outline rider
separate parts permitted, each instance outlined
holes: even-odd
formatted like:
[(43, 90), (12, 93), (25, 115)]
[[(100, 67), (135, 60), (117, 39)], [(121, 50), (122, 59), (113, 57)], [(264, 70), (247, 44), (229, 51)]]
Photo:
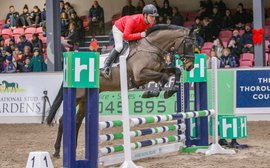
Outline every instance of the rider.
[(150, 4), (147, 4), (143, 9), (143, 14), (139, 14), (128, 16), (123, 17), (116, 21), (112, 29), (114, 39), (115, 43), (115, 48), (114, 48), (105, 62), (104, 69), (100, 72), (108, 79), (110, 76), (111, 70), (111, 66), (113, 62), (118, 56), (123, 48), (123, 40), (129, 41), (138, 40), (145, 37), (146, 35), (145, 30), (152, 26), (153, 25), (155, 21), (155, 17), (159, 16), (157, 10), (157, 9), (154, 5)]

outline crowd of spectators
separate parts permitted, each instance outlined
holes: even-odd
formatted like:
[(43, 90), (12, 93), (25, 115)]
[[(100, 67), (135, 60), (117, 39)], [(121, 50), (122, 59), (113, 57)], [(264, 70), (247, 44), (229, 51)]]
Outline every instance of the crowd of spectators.
[[(156, 23), (171, 24), (189, 27), (196, 37), (196, 46), (199, 52), (206, 53), (209, 59), (214, 56), (218, 58), (220, 63), (220, 68), (236, 67), (240, 65), (240, 61), (242, 53), (254, 53), (254, 47), (252, 37), (252, 26), (253, 18), (252, 10), (246, 9), (242, 3), (237, 4), (236, 9), (228, 9), (226, 3), (221, 0), (214, 1), (210, 0), (201, 0), (199, 3), (200, 7), (192, 16), (188, 18), (184, 11), (179, 11), (176, 6), (171, 6), (169, 0), (164, 0), (160, 7), (156, 0), (151, 1), (157, 8), (160, 16), (156, 19)], [(42, 57), (45, 60), (35, 59), (42, 62), (41, 68), (33, 68), (34, 63), (30, 64), (36, 51), (40, 55), (44, 55), (44, 43), (40, 40), (40, 36), (34, 33), (31, 38), (27, 39), (25, 35), (21, 35), (18, 40), (11, 38), (7, 44), (2, 36), (0, 39), (0, 72), (17, 72), (42, 71), (46, 71), (46, 57)], [(60, 0), (60, 16), (61, 28), (62, 44), (76, 50), (79, 50), (79, 42), (84, 37), (85, 23), (86, 19), (90, 35), (105, 34), (104, 21), (104, 9), (95, 0), (89, 10), (88, 16), (82, 19), (78, 16), (73, 6), (68, 2)], [(15, 29), (19, 27), (25, 28), (29, 27), (38, 27), (42, 26), (44, 31), (46, 30), (46, 3), (41, 11), (38, 6), (34, 6), (30, 11), (27, 5), (23, 6), (22, 13), (17, 12), (12, 4), (9, 8), (9, 12), (6, 17), (5, 22), (2, 26), (2, 29)], [(143, 13), (142, 10), (145, 5), (144, 0), (138, 0), (136, 6), (134, 6), (132, 0), (127, 0), (125, 5), (122, 9), (121, 16)], [(230, 36), (223, 37), (219, 36), (222, 31), (231, 31)], [(6, 70), (7, 66), (9, 69), (12, 67), (16, 69), (15, 71)], [(207, 44), (211, 43), (211, 47), (206, 48)], [(13, 64), (14, 66), (8, 66), (6, 63)], [(9, 48), (12, 52), (6, 52)]]

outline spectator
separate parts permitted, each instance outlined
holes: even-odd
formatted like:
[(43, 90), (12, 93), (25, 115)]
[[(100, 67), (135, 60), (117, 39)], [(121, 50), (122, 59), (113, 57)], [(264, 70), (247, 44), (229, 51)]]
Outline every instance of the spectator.
[(200, 17), (196, 17), (195, 19), (195, 23), (192, 25), (191, 32), (194, 32), (196, 38), (195, 41), (196, 47), (201, 48), (204, 42), (204, 40), (201, 34), (201, 31), (202, 27), (201, 22), (199, 18)]
[(27, 56), (23, 65), (22, 72), (30, 72), (29, 66), (30, 64), (31, 59), (28, 57)]
[(160, 13), (161, 11), (161, 9), (158, 4), (156, 0), (153, 0), (153, 4), (157, 9), (160, 16), (162, 14)]
[(246, 20), (247, 15), (246, 10), (244, 8), (242, 3), (239, 3), (237, 7), (237, 11), (234, 15), (233, 17), (235, 26), (238, 28), (243, 28), (245, 24), (246, 22), (247, 24), (247, 18)]
[(218, 7), (214, 7), (213, 10), (212, 15), (210, 17), (211, 21), (212, 19), (212, 24), (216, 25), (217, 27), (221, 28), (221, 24), (222, 18), (218, 10)]
[(5, 61), (5, 55), (3, 54), (2, 53), (3, 50), (0, 50), (0, 74), (2, 71), (3, 64)]
[(23, 52), (25, 46), (29, 46), (32, 52), (33, 47), (31, 42), (26, 39), (25, 35), (22, 35), (19, 37), (20, 41), (17, 45), (18, 45), (19, 50)]
[(179, 12), (178, 8), (177, 7), (173, 7), (172, 10), (172, 24), (180, 26), (183, 26), (184, 18), (183, 17)]
[(30, 59), (34, 56), (33, 55), (31, 52), (31, 48), (29, 46), (25, 46), (23, 50), (23, 57), (26, 57), (24, 58), (29, 57)]
[(75, 29), (83, 35), (82, 32), (84, 32), (83, 26), (83, 22), (82, 19), (80, 19), (75, 11), (71, 13), (70, 23), (71, 22), (73, 22), (75, 25)]
[(222, 20), (222, 28), (225, 29), (230, 29), (234, 28), (234, 22), (232, 17), (231, 12), (228, 8), (225, 13), (225, 15)]
[(242, 36), (240, 40), (241, 46), (242, 48), (242, 52), (245, 53), (250, 52), (254, 52), (253, 40), (252, 39), (253, 36), (251, 28), (251, 24), (249, 23), (245, 25), (245, 32)]
[(212, 14), (213, 4), (211, 0), (204, 0), (200, 1), (200, 10), (199, 15), (200, 13), (200, 18), (202, 19), (206, 17), (210, 17)]
[(41, 54), (42, 52), (41, 53), (43, 47), (42, 45), (42, 42), (39, 38), (37, 33), (34, 33), (32, 36), (32, 47), (34, 48), (38, 48), (40, 52)]
[(80, 40), (78, 31), (75, 28), (75, 23), (73, 22), (71, 22), (69, 26), (69, 33), (67, 37), (63, 40), (62, 39), (62, 44), (65, 46), (69, 47), (73, 47), (74, 44)]
[(230, 51), (230, 49), (226, 48), (223, 50), (223, 55), (221, 57), (220, 64), (220, 68), (229, 68), (236, 67), (236, 61), (235, 57)]
[(144, 0), (139, 0), (135, 11), (136, 14), (141, 14), (144, 6), (145, 6), (145, 4)]
[(38, 48), (35, 48), (34, 51), (34, 55), (30, 62), (29, 66), (29, 70), (32, 72), (43, 72), (47, 71), (47, 66), (45, 62), (44, 61), (43, 56), (40, 55), (40, 52)]
[(17, 25), (19, 17), (19, 13), (15, 11), (15, 7), (12, 5), (10, 6), (9, 7), (9, 12), (6, 17), (5, 22), (6, 23), (2, 26), (3, 30), (5, 28), (10, 28), (15, 29)]
[(215, 6), (219, 7), (218, 8), (219, 13), (220, 12), (221, 17), (224, 17), (226, 9), (227, 9), (226, 6), (226, 4), (222, 1), (224, 0), (217, 0), (219, 1), (215, 2)]
[(217, 57), (216, 52), (212, 50), (210, 53), (210, 55), (208, 59), (207, 60), (207, 68), (211, 69), (212, 67), (212, 58), (215, 57), (217, 58), (217, 68), (220, 68), (220, 58)]
[(215, 26), (217, 25), (215, 25), (209, 21), (209, 17), (208, 19), (207, 17), (203, 19), (202, 24), (201, 34), (204, 40), (204, 42), (212, 42), (217, 36), (218, 38), (219, 33), (219, 29)]
[(98, 1), (94, 1), (93, 5), (92, 6), (89, 11), (89, 29), (91, 34), (93, 34), (94, 30), (95, 29), (99, 30), (99, 34), (104, 34), (104, 12), (103, 8), (99, 5)]
[(216, 52), (216, 56), (219, 58), (222, 56), (224, 47), (222, 41), (218, 38), (216, 38), (213, 43), (213, 45), (212, 50)]
[(43, 11), (41, 12), (40, 13), (40, 18), (41, 16), (40, 21), (40, 25), (43, 25), (46, 20), (46, 3), (44, 3)]
[(74, 10), (75, 9), (71, 6), (69, 2), (65, 2), (64, 9), (65, 7), (65, 12), (67, 13), (69, 18), (71, 18), (71, 14), (76, 11)]
[(17, 63), (17, 70), (20, 72), (27, 72), (24, 68), (24, 64), (26, 59), (22, 52), (19, 51), (17, 57), (16, 55), (15, 59)]
[(170, 16), (172, 16), (172, 8), (170, 6), (169, 0), (164, 0), (163, 5), (163, 7), (161, 9), (161, 17), (165, 18), (164, 19)]
[(40, 24), (40, 8), (39, 10), (38, 6), (34, 6), (33, 9), (32, 13), (31, 11), (31, 15), (30, 19), (31, 17), (31, 21), (33, 24), (32, 25), (36, 27)]
[[(0, 38), (0, 52), (3, 51), (5, 47), (5, 41), (3, 37), (1, 35)], [(1, 54), (2, 53), (0, 53), (0, 54)]]
[(239, 62), (241, 51), (242, 53), (241, 49), (241, 45), (240, 41), (241, 37), (240, 38), (239, 32), (238, 30), (234, 30), (233, 33), (232, 37), (230, 38), (228, 42), (228, 46), (227, 46), (230, 50), (233, 55), (235, 55), (236, 59), (236, 64), (239, 65)]
[(65, 11), (65, 4), (63, 0), (60, 0), (60, 13), (66, 12)]
[(28, 7), (25, 3), (23, 10), (23, 13), (21, 14), (19, 18), (21, 25), (25, 28), (27, 26), (31, 26), (32, 24), (30, 18), (31, 16), (28, 9)]
[(14, 51), (17, 45), (16, 46), (15, 39), (14, 38), (10, 38), (10, 40), (8, 46), (11, 47), (11, 50)]
[(124, 16), (131, 15), (135, 14), (136, 9), (132, 4), (132, 0), (127, 0), (127, 5), (122, 8), (122, 18)]
[(2, 72), (5, 73), (12, 73), (16, 72), (17, 66), (15, 59), (13, 57), (11, 48), (8, 45), (5, 50), (6, 50), (6, 57), (5, 61), (2, 65)]
[(60, 16), (61, 26), (61, 36), (66, 37), (68, 35), (69, 27), (70, 19), (69, 21), (67, 13), (63, 12), (62, 12)]

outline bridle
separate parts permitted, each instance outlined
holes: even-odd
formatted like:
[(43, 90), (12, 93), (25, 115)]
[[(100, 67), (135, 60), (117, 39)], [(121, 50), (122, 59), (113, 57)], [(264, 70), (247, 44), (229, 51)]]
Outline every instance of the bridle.
[[(187, 41), (192, 40), (194, 40), (194, 38), (184, 35), (186, 36), (180, 36), (178, 39), (182, 38), (184, 37), (184, 38), (178, 46), (175, 46), (173, 51), (169, 52), (159, 47), (159, 45), (154, 43), (150, 41), (149, 41), (147, 37), (145, 39), (150, 45), (155, 47), (156, 48), (161, 52), (160, 55), (162, 56), (173, 53), (172, 56), (174, 58), (175, 58), (175, 54), (178, 54), (179, 56), (179, 58), (182, 62), (184, 67), (187, 62), (187, 60), (192, 59), (194, 59), (195, 58), (194, 53), (190, 54), (186, 54), (186, 47)], [(182, 45), (184, 45), (183, 48), (183, 52), (182, 54), (178, 53), (178, 51)], [(177, 44), (177, 40), (176, 40), (175, 44)], [(195, 50), (193, 49), (192, 49), (193, 51)]]

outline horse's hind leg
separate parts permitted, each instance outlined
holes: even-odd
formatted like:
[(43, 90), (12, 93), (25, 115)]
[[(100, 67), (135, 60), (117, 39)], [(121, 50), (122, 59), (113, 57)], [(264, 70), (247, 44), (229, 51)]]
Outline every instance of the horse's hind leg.
[(78, 111), (76, 115), (76, 144), (77, 146), (78, 138), (79, 130), (82, 124), (82, 122), (85, 116), (85, 108), (86, 108), (85, 104), (86, 100), (85, 102), (85, 97), (81, 98), (80, 98), (76, 100), (78, 105), (79, 105), (79, 107)]
[(60, 156), (60, 150), (62, 138), (63, 130), (63, 116), (62, 116), (59, 121), (59, 123), (57, 137), (54, 147), (55, 147), (55, 153), (53, 155), (54, 157), (59, 158)]

